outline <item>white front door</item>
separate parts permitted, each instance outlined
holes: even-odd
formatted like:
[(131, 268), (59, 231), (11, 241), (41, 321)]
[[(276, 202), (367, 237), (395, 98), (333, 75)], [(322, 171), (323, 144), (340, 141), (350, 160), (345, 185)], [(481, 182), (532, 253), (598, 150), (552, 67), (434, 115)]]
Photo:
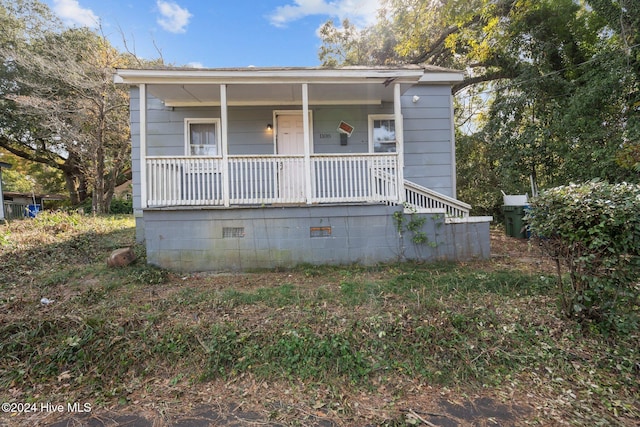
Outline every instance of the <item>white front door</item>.
[(304, 133), (303, 116), (301, 112), (297, 113), (278, 114), (276, 117), (276, 126), (277, 134), (276, 139), (277, 155), (297, 156), (294, 158), (283, 159), (280, 165), (279, 183), (280, 197), (290, 202), (295, 202), (304, 201), (305, 189), (304, 156)]

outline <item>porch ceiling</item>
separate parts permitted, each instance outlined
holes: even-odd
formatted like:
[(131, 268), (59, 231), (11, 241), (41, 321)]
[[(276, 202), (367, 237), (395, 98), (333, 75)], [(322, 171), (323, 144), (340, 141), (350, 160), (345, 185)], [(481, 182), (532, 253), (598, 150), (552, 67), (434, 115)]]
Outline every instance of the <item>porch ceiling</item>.
[[(309, 84), (309, 105), (343, 105), (354, 104), (358, 105), (379, 104), (384, 101), (393, 102), (393, 85), (385, 85), (376, 81), (375, 83), (353, 83), (349, 84), (341, 83), (335, 84), (329, 83)], [(261, 84), (233, 84), (227, 85), (227, 103), (231, 106), (257, 106), (302, 105), (302, 85), (298, 83), (263, 83)], [(205, 106), (220, 105), (220, 85), (202, 84), (150, 84), (147, 89), (153, 96), (164, 101), (166, 106), (194, 106), (201, 105)], [(403, 83), (401, 92), (406, 91), (410, 85)]]
[(403, 94), (411, 85), (426, 83), (435, 84), (450, 84), (462, 80), (463, 74), (458, 71), (429, 66), (406, 66), (400, 67), (349, 67), (332, 69), (326, 68), (258, 68), (228, 69), (187, 69), (117, 70), (114, 79), (116, 83), (131, 84), (146, 84), (149, 92), (170, 106), (220, 105), (220, 84), (227, 85), (227, 105), (302, 105), (302, 84), (308, 84), (309, 105), (335, 104), (378, 104), (385, 101), (393, 101), (393, 86), (400, 83)]

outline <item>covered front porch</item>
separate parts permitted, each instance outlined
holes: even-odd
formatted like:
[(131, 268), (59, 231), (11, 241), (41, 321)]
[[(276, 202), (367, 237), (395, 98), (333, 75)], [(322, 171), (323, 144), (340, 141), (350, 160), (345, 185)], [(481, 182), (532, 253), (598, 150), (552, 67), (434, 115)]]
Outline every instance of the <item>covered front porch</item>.
[[(410, 167), (424, 176), (435, 176), (439, 184), (449, 188), (453, 194), (442, 194), (405, 179), (405, 147), (404, 114), (412, 108), (418, 113), (410, 113), (413, 123), (420, 123), (417, 114), (439, 114), (436, 118), (443, 128), (451, 129), (449, 83), (460, 78), (459, 73), (441, 69), (426, 71), (421, 67), (398, 69), (266, 69), (198, 70), (119, 70), (115, 81), (138, 86), (138, 106), (132, 110), (132, 124), (138, 123), (138, 158), (134, 158), (134, 172), (139, 174), (136, 202), (138, 210), (186, 206), (219, 207), (276, 205), (312, 205), (350, 203), (401, 205), (406, 202), (421, 201), (415, 208), (458, 216), (468, 214), (468, 206), (455, 200), (452, 133), (440, 131), (432, 158), (440, 162), (434, 169)], [(429, 147), (419, 144), (426, 129), (418, 132), (411, 128), (413, 150), (419, 150), (416, 160), (428, 156)], [(434, 93), (433, 101), (426, 96), (421, 102), (416, 88), (427, 79), (431, 86), (423, 93)], [(206, 138), (191, 133), (195, 126), (208, 127)]]

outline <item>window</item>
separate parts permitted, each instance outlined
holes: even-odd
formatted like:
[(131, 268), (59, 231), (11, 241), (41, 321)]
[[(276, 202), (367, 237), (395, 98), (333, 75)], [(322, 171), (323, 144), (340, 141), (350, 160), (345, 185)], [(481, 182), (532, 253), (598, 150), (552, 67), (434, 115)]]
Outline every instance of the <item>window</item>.
[(395, 120), (393, 115), (369, 115), (369, 143), (371, 152), (396, 152)]
[(196, 156), (217, 156), (219, 152), (219, 136), (220, 123), (219, 119), (185, 119), (185, 126), (186, 148), (187, 155)]

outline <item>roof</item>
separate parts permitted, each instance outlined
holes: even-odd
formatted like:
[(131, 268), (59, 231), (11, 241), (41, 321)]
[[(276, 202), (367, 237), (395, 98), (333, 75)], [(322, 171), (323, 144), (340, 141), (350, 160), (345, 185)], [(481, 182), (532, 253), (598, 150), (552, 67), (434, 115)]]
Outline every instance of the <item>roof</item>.
[(2, 168), (9, 169), (13, 166), (12, 165), (8, 163), (2, 162), (0, 160), (0, 169)]
[(5, 197), (13, 197), (30, 198), (34, 197), (38, 199), (49, 200), (64, 200), (68, 198), (64, 195), (56, 194), (38, 194), (26, 193), (6, 191), (3, 193)]
[(314, 67), (262, 67), (198, 69), (192, 68), (117, 69), (114, 78), (115, 83), (135, 85), (145, 84), (151, 94), (165, 102), (167, 106), (220, 105), (220, 92), (218, 85), (229, 85), (228, 98), (229, 105), (300, 105), (302, 101), (301, 84), (309, 84), (309, 95), (310, 103), (321, 104), (374, 104), (393, 99), (393, 83), (401, 83), (403, 92), (413, 85), (424, 84), (452, 85), (463, 80), (463, 72), (440, 67), (424, 65), (404, 65), (402, 66), (376, 66), (372, 67), (356, 66), (336, 68)]
[(447, 82), (451, 83), (461, 81), (463, 77), (462, 71), (427, 65), (405, 65), (401, 66), (352, 66), (336, 68), (318, 67), (255, 67), (233, 68), (179, 68), (173, 67), (142, 69), (116, 69), (115, 82), (132, 84), (151, 83), (168, 83), (182, 81), (209, 83), (225, 83), (250, 80), (254, 83), (262, 81), (304, 81), (309, 83), (343, 79), (352, 80), (379, 78), (390, 78), (401, 79), (410, 81)]

